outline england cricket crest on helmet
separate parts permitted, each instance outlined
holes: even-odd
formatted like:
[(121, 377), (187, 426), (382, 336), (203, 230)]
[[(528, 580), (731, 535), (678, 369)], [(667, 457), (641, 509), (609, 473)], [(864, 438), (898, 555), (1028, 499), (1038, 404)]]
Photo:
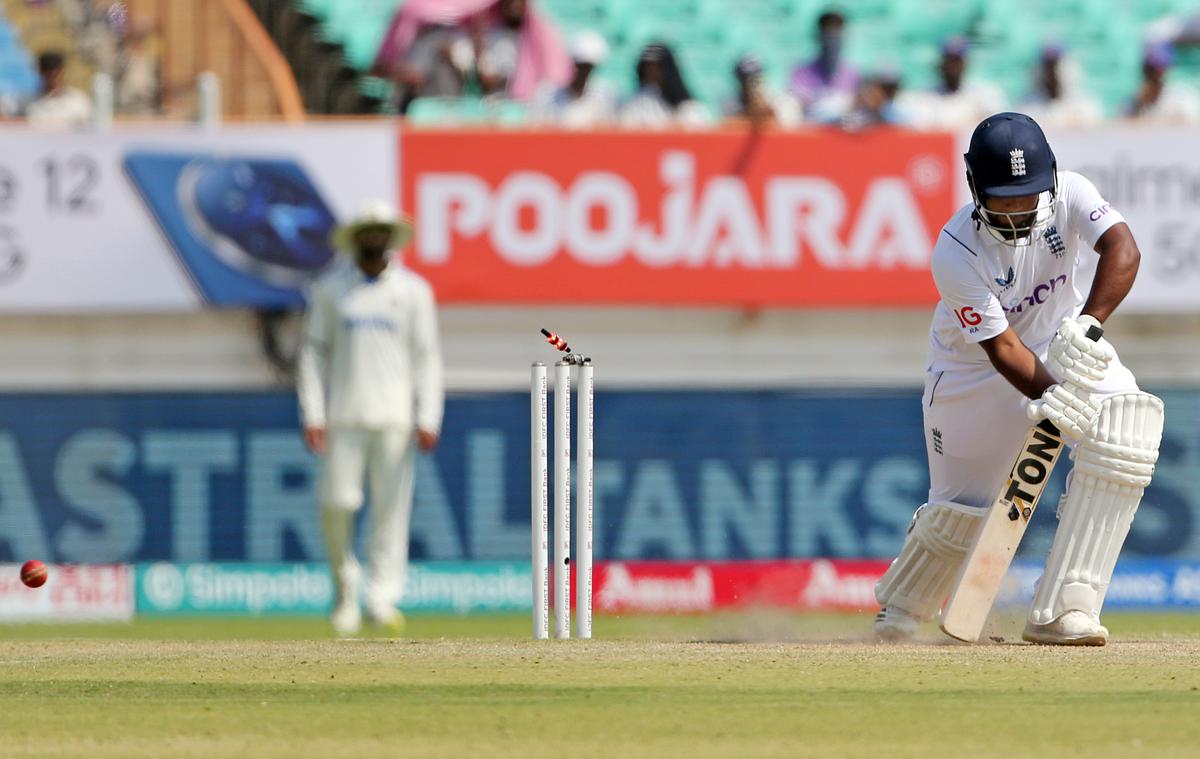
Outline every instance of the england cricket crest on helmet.
[(1022, 177), (1026, 175), (1026, 166), (1024, 156), (1024, 150), (1017, 148), (1010, 151), (1011, 165), (1011, 172), (1013, 177)]
[[(1006, 112), (990, 116), (978, 125), (972, 135), (968, 151), (964, 156), (968, 183), (975, 207), (974, 218), (994, 239), (1014, 247), (1029, 245), (1035, 238), (1035, 234), (1052, 220), (1058, 187), (1056, 159), (1040, 127), (1033, 119), (1024, 114)], [(990, 199), (1031, 198), (1029, 208), (1006, 211), (987, 209), (986, 202)]]

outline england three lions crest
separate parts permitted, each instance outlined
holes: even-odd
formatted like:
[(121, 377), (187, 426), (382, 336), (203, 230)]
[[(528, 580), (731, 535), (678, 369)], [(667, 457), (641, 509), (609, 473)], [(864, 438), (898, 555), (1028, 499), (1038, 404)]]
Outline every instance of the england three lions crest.
[(1011, 174), (1013, 177), (1026, 176), (1026, 162), (1023, 149), (1015, 148), (1009, 152), (1011, 163)]
[(1042, 235), (1049, 247), (1050, 251), (1056, 258), (1060, 258), (1064, 255), (1066, 247), (1064, 242), (1055, 225), (1050, 225)]

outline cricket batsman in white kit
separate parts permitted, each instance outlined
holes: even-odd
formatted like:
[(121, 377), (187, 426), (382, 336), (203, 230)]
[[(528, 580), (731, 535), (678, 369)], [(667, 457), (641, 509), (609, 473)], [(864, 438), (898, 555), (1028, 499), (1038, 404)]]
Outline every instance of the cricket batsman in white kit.
[[(882, 608), (874, 622), (877, 636), (887, 641), (911, 638), (919, 622), (933, 619), (941, 609), (987, 510), (1006, 481), (1013, 461), (1035, 419), (1049, 419), (1072, 447), (1074, 467), (1058, 507), (1058, 527), (1029, 611), (1023, 639), (1040, 644), (1105, 645), (1108, 634), (1099, 617), (1114, 566), (1156, 462), (1163, 424), (1162, 400), (1141, 391), (1107, 340), (1092, 341), (1084, 332), (1105, 322), (1132, 288), (1141, 256), (1128, 225), (1086, 177), (1059, 169), (1041, 128), (1025, 114), (999, 113), (983, 121), (973, 133), (965, 161), (973, 203), (959, 210), (939, 232), (930, 265), (941, 298), (932, 321), (923, 408), (931, 485), (927, 502), (917, 510), (900, 553), (875, 588)], [(1088, 249), (1100, 256), (1091, 290), (1085, 294), (1076, 280), (1077, 256)]]
[(334, 244), (354, 256), (354, 262), (340, 261), (316, 282), (310, 293), (298, 370), (297, 388), (306, 443), (324, 459), (319, 494), (322, 527), (337, 594), (331, 621), (338, 635), (354, 635), (360, 628), (359, 586), (361, 571), (353, 551), (354, 519), (364, 500), (364, 478), (370, 483), (371, 531), (367, 541), (368, 564), (365, 603), (368, 620), (396, 632), (404, 622), (397, 609), (403, 589), (408, 558), (409, 522), (413, 494), (416, 448), (431, 452), (438, 442), (444, 394), (434, 295), (426, 281), (389, 257), (412, 237), (412, 226), (383, 203), (372, 203), (359, 217), (335, 232)]

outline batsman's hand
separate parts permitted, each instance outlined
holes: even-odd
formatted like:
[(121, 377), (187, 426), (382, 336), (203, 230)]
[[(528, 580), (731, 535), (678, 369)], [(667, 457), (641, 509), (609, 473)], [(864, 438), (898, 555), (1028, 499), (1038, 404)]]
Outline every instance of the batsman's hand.
[(306, 426), (304, 429), (304, 439), (307, 446), (315, 455), (323, 455), (325, 450), (326, 434), (326, 429), (322, 426)]
[(418, 439), (418, 445), (423, 452), (432, 452), (437, 446), (439, 441), (439, 437), (438, 433), (421, 429), (418, 429), (417, 433)]
[(1077, 319), (1065, 318), (1060, 325), (1049, 346), (1046, 365), (1051, 374), (1062, 383), (1066, 383), (1087, 392), (1092, 392), (1103, 379), (1115, 354), (1108, 342), (1091, 340), (1085, 334), (1091, 326), (1100, 327), (1099, 322), (1091, 316), (1083, 315)]
[(1063, 437), (1073, 443), (1077, 443), (1089, 436), (1095, 425), (1101, 410), (1100, 402), (1094, 399), (1090, 392), (1084, 391), (1066, 384), (1055, 384), (1046, 390), (1039, 400), (1030, 402), (1027, 407), (1027, 413), (1031, 420), (1044, 419), (1048, 420), (1058, 428)]

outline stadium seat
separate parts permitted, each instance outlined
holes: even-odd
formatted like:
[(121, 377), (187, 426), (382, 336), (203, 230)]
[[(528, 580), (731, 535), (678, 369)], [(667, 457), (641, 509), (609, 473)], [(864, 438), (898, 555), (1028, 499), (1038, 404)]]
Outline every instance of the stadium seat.
[(482, 99), (475, 97), (462, 97), (460, 98), (418, 98), (410, 103), (406, 116), (414, 124), (425, 125), (474, 126), (478, 125), (519, 126), (528, 122), (528, 110), (524, 104), (506, 100)]
[[(996, 81), (1016, 100), (1028, 91), (1033, 64), (1046, 43), (1065, 44), (1083, 66), (1086, 85), (1112, 112), (1126, 101), (1138, 82), (1142, 27), (1169, 14), (1196, 10), (1195, 0), (855, 0), (837, 5), (849, 19), (845, 51), (848, 61), (863, 70), (899, 69), (906, 89), (934, 86), (940, 45), (947, 37), (962, 35), (972, 40), (971, 76)], [(778, 86), (784, 84), (794, 66), (810, 59), (816, 50), (815, 19), (833, 4), (826, 0), (689, 0), (538, 0), (538, 7), (558, 23), (565, 38), (584, 27), (602, 32), (610, 43), (610, 57), (596, 72), (628, 95), (635, 87), (634, 69), (639, 52), (650, 39), (664, 39), (675, 47), (687, 81), (699, 99), (715, 106), (733, 91), (732, 65), (739, 55), (753, 51), (763, 62), (769, 79)], [(296, 0), (298, 7), (320, 21), (322, 38), (342, 45), (349, 65), (362, 72), (369, 68), (386, 25), (402, 0)], [(418, 106), (418, 118), (436, 120), (438, 112), (456, 120), (495, 122), (497, 113), (472, 114), (467, 106), (425, 103)], [(1200, 53), (1180, 52), (1175, 79), (1200, 81)], [(9, 30), (0, 22), (0, 50)]]

